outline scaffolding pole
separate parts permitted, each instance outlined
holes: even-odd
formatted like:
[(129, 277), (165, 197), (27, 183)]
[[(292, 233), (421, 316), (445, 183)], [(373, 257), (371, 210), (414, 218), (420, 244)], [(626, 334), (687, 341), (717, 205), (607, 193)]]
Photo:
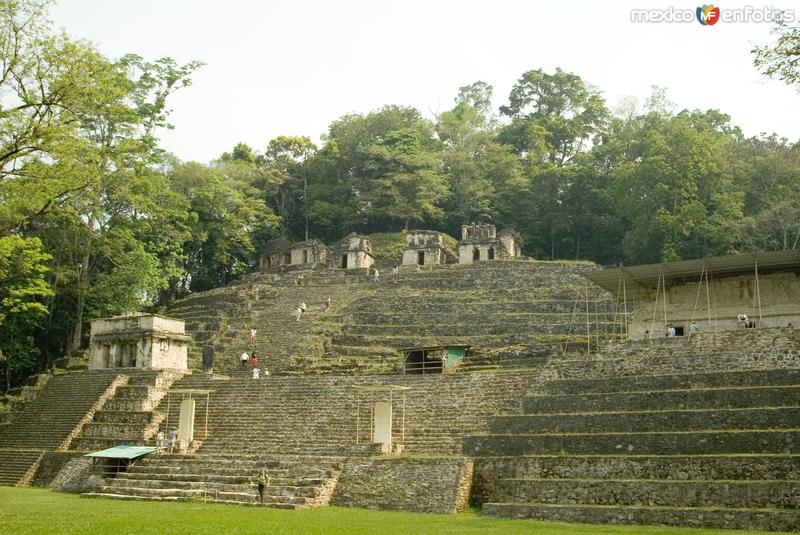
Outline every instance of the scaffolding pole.
[(762, 310), (760, 294), (760, 288), (758, 266), (758, 262), (756, 257), (755, 262), (755, 281), (757, 301), (758, 306), (759, 322), (759, 328), (761, 327), (762, 319)]
[(655, 325), (656, 316), (657, 316), (658, 303), (658, 299), (660, 294), (661, 284), (661, 273), (658, 279), (656, 295), (655, 296), (653, 312), (653, 318), (651, 322), (651, 327), (648, 339), (652, 338)]
[(624, 319), (624, 323), (625, 327), (624, 332), (626, 340), (628, 337), (628, 323), (627, 306), (626, 283), (623, 275), (623, 289)]
[(662, 282), (663, 307), (663, 313), (664, 323), (662, 332), (666, 334), (667, 328), (667, 306), (666, 299), (667, 293), (665, 279), (662, 270), (661, 274)]
[(591, 342), (590, 324), (589, 305), (589, 290), (587, 286), (585, 294), (586, 323), (587, 348), (587, 354), (591, 354), (591, 346), (590, 348)]

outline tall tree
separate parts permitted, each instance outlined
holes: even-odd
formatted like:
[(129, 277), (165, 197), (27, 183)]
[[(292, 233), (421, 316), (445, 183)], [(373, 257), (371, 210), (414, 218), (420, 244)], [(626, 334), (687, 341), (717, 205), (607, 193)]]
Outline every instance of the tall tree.
[(779, 79), (790, 85), (800, 84), (800, 25), (795, 22), (784, 13), (778, 13), (773, 31), (777, 37), (776, 41), (768, 45), (764, 45), (753, 48), (751, 52), (755, 55), (754, 64), (766, 76)]
[(514, 146), (518, 153), (524, 155), (539, 165), (563, 166), (584, 148), (585, 143), (604, 130), (609, 117), (604, 99), (599, 91), (586, 83), (580, 77), (557, 68), (554, 74), (549, 74), (540, 69), (525, 72), (513, 87), (509, 96), (509, 103), (499, 109), (502, 113), (511, 119), (511, 124), (504, 128), (502, 138), (505, 142)]

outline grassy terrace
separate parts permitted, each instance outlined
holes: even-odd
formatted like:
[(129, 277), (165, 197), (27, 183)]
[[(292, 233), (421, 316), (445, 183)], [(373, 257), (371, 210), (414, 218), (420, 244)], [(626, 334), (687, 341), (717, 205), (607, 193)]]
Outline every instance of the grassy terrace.
[(449, 534), (571, 534), (707, 534), (736, 533), (752, 535), (765, 532), (747, 531), (696, 530), (681, 528), (626, 526), (600, 526), (486, 518), (473, 511), (455, 515), (444, 515), (373, 511), (332, 507), (302, 511), (292, 511), (188, 502), (173, 503), (119, 501), (81, 498), (76, 495), (56, 493), (40, 489), (0, 487), (0, 533), (7, 534), (148, 534), (153, 533), (220, 534), (224, 533), (315, 534)]

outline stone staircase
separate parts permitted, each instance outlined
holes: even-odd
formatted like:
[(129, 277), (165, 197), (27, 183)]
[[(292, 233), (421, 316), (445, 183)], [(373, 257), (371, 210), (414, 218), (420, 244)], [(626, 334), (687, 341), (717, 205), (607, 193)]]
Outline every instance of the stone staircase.
[[(751, 335), (773, 340), (772, 348), (761, 343), (761, 359), (775, 369), (747, 369), (758, 348), (744, 340), (737, 367), (727, 359), (718, 360), (721, 336), (733, 343), (740, 334), (727, 334), (694, 342), (694, 365), (683, 373), (672, 372), (684, 355), (674, 346), (655, 344), (653, 353), (629, 358), (623, 369), (614, 373), (613, 356), (623, 350), (614, 347), (605, 366), (600, 364), (603, 354), (587, 359), (583, 367), (574, 359), (553, 363), (552, 376), (564, 376), (537, 385), (522, 401), (522, 413), (493, 417), (488, 435), (466, 437), (463, 452), (476, 457), (476, 473), (485, 494), (484, 514), (570, 522), (670, 525), (732, 529), (797, 530), (800, 520), (800, 353), (784, 329)], [(677, 364), (661, 353), (659, 365), (655, 360), (663, 347), (673, 351)], [(641, 360), (637, 367), (629, 361)], [(643, 375), (649, 365), (650, 375)]]
[[(617, 336), (620, 320), (608, 295), (579, 275), (580, 271), (594, 268), (594, 264), (521, 261), (497, 261), (466, 265), (447, 265), (421, 271), (382, 272), (380, 284), (373, 283), (365, 270), (338, 270), (321, 268), (273, 274), (253, 274), (230, 286), (195, 295), (176, 303), (166, 314), (183, 319), (194, 339), (189, 360), (197, 366), (202, 345), (212, 344), (216, 351), (215, 370), (226, 372), (237, 368), (239, 353), (256, 351), (272, 374), (348, 373), (369, 374), (397, 373), (402, 370), (402, 348), (455, 344), (472, 346), (472, 357), (465, 363), (475, 369), (539, 366), (542, 362), (542, 354), (563, 343), (586, 347), (587, 334), (593, 344)], [(294, 319), (294, 308), (303, 300), (310, 310), (299, 322)], [(259, 330), (256, 344), (249, 343), (250, 327)], [(330, 296), (334, 305), (326, 313), (321, 301)], [(590, 321), (587, 329), (586, 305)]]
[[(189, 351), (190, 364), (199, 369), (202, 347), (207, 344), (216, 347), (215, 372), (235, 370), (239, 365), (238, 356), (245, 351), (250, 354), (255, 350), (272, 374), (293, 373), (313, 373), (334, 331), (340, 329), (340, 318), (337, 312), (366, 287), (368, 276), (365, 270), (332, 270), (322, 269), (290, 270), (285, 273), (253, 274), (231, 285), (192, 296), (177, 302), (168, 310), (166, 314), (186, 321), (186, 330), (194, 336)], [(295, 320), (295, 308), (302, 302), (307, 303), (308, 311), (300, 321)], [(258, 330), (257, 343), (250, 343), (249, 336), (251, 327)], [(330, 296), (333, 306), (325, 313), (322, 302)], [(302, 286), (296, 283), (302, 279)]]
[[(394, 437), (400, 443), (405, 423), (405, 451), (425, 453), (458, 453), (465, 433), (488, 431), (489, 414), (518, 411), (520, 398), (535, 376), (535, 372), (518, 370), (464, 374), (353, 377), (341, 376), (272, 377), (253, 380), (245, 373), (235, 374), (228, 380), (199, 375), (189, 376), (175, 383), (174, 388), (208, 388), (216, 390), (210, 395), (208, 418), (209, 436), (204, 438), (205, 418), (205, 399), (198, 399), (195, 417), (196, 438), (204, 440), (198, 452), (208, 454), (230, 454), (237, 452), (256, 454), (302, 454), (335, 455), (373, 451), (368, 444), (369, 396), (363, 395), (360, 402), (354, 386), (366, 384), (392, 384), (409, 387), (405, 395), (405, 415), (402, 419), (402, 394), (395, 394)], [(178, 408), (173, 404), (169, 421), (177, 422)], [(358, 410), (361, 415), (360, 429), (356, 416)], [(359, 434), (360, 446), (356, 446), (357, 430)], [(159, 411), (166, 411), (163, 400)]]
[(7, 486), (24, 486), (29, 484), (44, 453), (42, 450), (0, 450), (0, 485)]
[(211, 455), (166, 455), (152, 455), (136, 463), (130, 470), (111, 479), (97, 491), (82, 495), (86, 497), (172, 501), (191, 500), (252, 505), (261, 505), (255, 481), (261, 469), (266, 469), (270, 477), (270, 483), (265, 492), (264, 506), (291, 509), (303, 509), (328, 505), (342, 469), (343, 458), (332, 456), (297, 456)]
[(97, 451), (121, 444), (140, 445), (151, 442), (161, 422), (164, 418), (164, 414), (155, 411), (172, 384), (185, 374), (172, 371), (138, 370), (120, 369), (119, 371), (126, 379), (126, 383), (117, 387), (114, 395), (99, 409), (94, 414), (93, 420), (84, 425), (81, 434), (72, 442), (72, 449), (87, 451)]
[[(456, 454), (460, 449), (464, 434), (489, 431), (489, 414), (518, 412), (520, 399), (535, 377), (534, 371), (515, 370), (466, 374), (352, 377), (348, 376), (281, 376), (252, 380), (246, 370), (226, 377), (199, 374), (184, 377), (173, 384), (172, 389), (211, 389), (208, 408), (208, 436), (205, 435), (206, 402), (203, 396), (197, 398), (195, 425), (196, 452), (190, 455), (152, 455), (139, 462), (128, 472), (108, 480), (105, 486), (87, 495), (124, 499), (180, 500), (189, 499), (256, 504), (257, 490), (253, 482), (261, 466), (266, 467), (272, 479), (266, 504), (277, 507), (304, 508), (328, 504), (346, 456), (374, 455), (380, 451), (369, 439), (367, 394), (359, 401), (354, 385), (391, 384), (407, 386), (404, 416), (401, 394), (395, 394), (394, 438), (396, 442), (402, 442), (406, 452), (428, 454)], [(178, 422), (177, 394), (167, 410), (164, 397), (156, 410), (164, 414), (160, 427), (166, 431), (166, 414), (171, 422)], [(360, 430), (355, 415), (359, 409), (361, 414)]]
[(27, 485), (33, 477), (45, 450), (65, 450), (105, 398), (111, 395), (119, 382), (118, 376), (114, 373), (79, 372), (56, 375), (48, 379), (27, 402), (16, 407), (7, 417), (7, 423), (0, 427), (0, 485)]
[[(447, 265), (419, 272), (406, 272), (382, 282), (374, 291), (352, 302), (342, 313), (345, 319), (341, 331), (333, 336), (330, 352), (346, 355), (374, 354), (373, 347), (407, 348), (454, 344), (472, 346), (475, 360), (482, 359), (484, 367), (504, 361), (507, 366), (537, 365), (542, 362), (536, 349), (549, 351), (553, 346), (565, 343), (586, 343), (587, 328), (584, 316), (576, 313), (576, 301), (584, 310), (588, 298), (591, 311), (590, 335), (605, 339), (614, 335), (618, 327), (613, 321), (614, 306), (604, 291), (587, 284), (580, 271), (593, 268), (593, 264), (520, 261), (495, 261), (468, 265)], [(516, 351), (516, 362), (509, 358), (509, 351), (495, 351), (508, 348), (526, 348), (531, 357), (528, 361), (523, 360), (524, 352)]]
[(90, 418), (97, 406), (99, 400), (113, 391), (117, 377), (116, 372), (87, 372), (83, 371), (53, 376), (38, 395), (3, 429), (0, 435), (0, 449), (31, 449), (48, 450), (67, 449), (74, 436), (80, 431), (85, 419)]

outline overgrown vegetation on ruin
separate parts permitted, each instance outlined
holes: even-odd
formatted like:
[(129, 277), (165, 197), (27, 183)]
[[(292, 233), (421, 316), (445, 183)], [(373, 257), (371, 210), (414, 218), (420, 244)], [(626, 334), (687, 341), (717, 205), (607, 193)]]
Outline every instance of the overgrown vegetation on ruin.
[[(209, 163), (181, 162), (159, 147), (158, 133), (169, 126), (169, 95), (188, 86), (200, 62), (180, 64), (168, 57), (152, 61), (133, 54), (115, 59), (106, 58), (91, 44), (57, 32), (47, 20), (48, 2), (40, 0), (0, 1), (0, 51), (4, 68), (0, 81), (0, 362), (6, 387), (82, 346), (88, 319), (133, 309), (164, 306), (185, 293), (222, 286), (253, 267), (263, 243), (273, 238), (337, 240), (348, 232), (391, 233), (410, 228), (427, 228), (457, 235), (461, 223), (490, 220), (501, 228), (514, 228), (522, 234), (525, 254), (544, 259), (587, 259), (603, 263), (657, 261), (725, 254), (743, 250), (795, 248), (800, 242), (800, 145), (772, 133), (749, 138), (720, 110), (675, 110), (664, 88), (656, 88), (646, 102), (607, 103), (601, 91), (574, 73), (536, 69), (522, 73), (503, 107), (491, 109), (492, 86), (482, 80), (462, 87), (450, 108), (430, 119), (414, 108), (392, 105), (336, 118), (318, 145), (306, 137), (280, 136), (254, 148), (240, 143), (222, 155), (208, 154)], [(797, 27), (779, 26), (779, 42), (756, 50), (756, 64), (767, 73), (796, 84)]]

